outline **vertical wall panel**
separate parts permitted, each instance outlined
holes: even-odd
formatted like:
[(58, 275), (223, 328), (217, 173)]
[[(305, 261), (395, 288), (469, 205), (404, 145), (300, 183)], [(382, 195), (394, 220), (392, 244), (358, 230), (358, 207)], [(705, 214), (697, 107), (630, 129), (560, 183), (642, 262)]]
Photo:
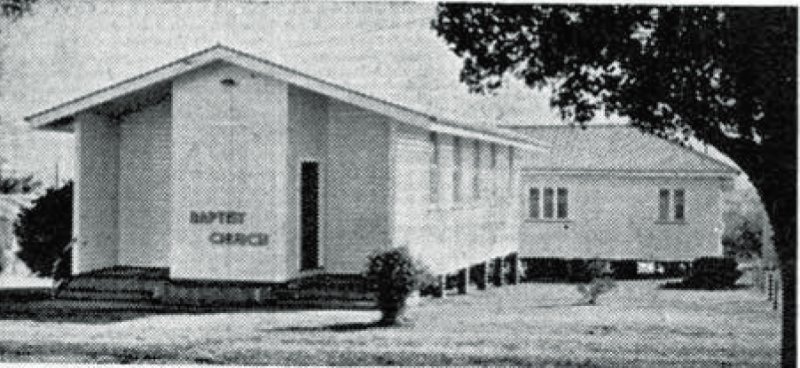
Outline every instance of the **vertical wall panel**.
[[(182, 76), (173, 83), (172, 182), (172, 226), (171, 277), (176, 278), (270, 281), (284, 281), (291, 272), (286, 268), (287, 248), (287, 157), (288, 91), (286, 83), (227, 64), (219, 63)], [(243, 223), (232, 223), (190, 224), (190, 211), (234, 211), (247, 213)], [(269, 235), (269, 244), (262, 245), (214, 244), (210, 238), (212, 233), (261, 233)]]
[(119, 264), (123, 265), (153, 267), (169, 267), (171, 219), (171, 159), (171, 101), (167, 100), (125, 117), (120, 126), (120, 157), (119, 216), (120, 239), (119, 250)]
[(73, 256), (73, 273), (75, 274), (115, 265), (117, 261), (119, 235), (118, 230), (118, 208), (117, 204), (119, 169), (119, 130), (117, 124), (105, 117), (90, 113), (84, 113), (77, 116), (75, 125), (76, 153), (76, 172), (78, 179), (75, 185), (73, 222), (74, 235), (78, 240)]
[(325, 240), (325, 270), (337, 273), (359, 273), (365, 269), (367, 258), (371, 251), (390, 247), (388, 216), (389, 190), (389, 118), (336, 100), (331, 100), (329, 106), (327, 188), (327, 230)]

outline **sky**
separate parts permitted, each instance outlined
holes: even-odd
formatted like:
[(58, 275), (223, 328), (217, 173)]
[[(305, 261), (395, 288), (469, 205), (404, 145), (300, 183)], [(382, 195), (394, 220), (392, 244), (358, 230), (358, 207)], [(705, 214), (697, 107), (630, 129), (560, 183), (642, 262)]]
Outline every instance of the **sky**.
[[(52, 183), (58, 170), (60, 178), (72, 177), (72, 137), (66, 133), (31, 131), (21, 119), (25, 116), (146, 71), (220, 42), (323, 79), (438, 116), (479, 125), (506, 124), (565, 124), (550, 107), (548, 91), (533, 91), (512, 81), (492, 96), (471, 95), (459, 80), (461, 61), (431, 29), (430, 23), (436, 13), (433, 3), (262, 2), (258, 1), (224, 2), (217, 1), (195, 2), (184, 1), (144, 2), (117, 1), (71, 2), (46, 0), (34, 7), (34, 13), (0, 29), (0, 156), (7, 161), (6, 167), (35, 174), (46, 183)], [(601, 119), (597, 123), (622, 123), (622, 119)]]

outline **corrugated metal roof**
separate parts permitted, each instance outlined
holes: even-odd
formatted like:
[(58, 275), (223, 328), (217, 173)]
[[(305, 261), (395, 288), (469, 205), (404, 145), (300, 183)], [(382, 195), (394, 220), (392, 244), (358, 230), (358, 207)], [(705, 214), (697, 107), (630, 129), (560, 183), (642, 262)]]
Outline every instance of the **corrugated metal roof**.
[(630, 125), (606, 125), (581, 127), (570, 125), (560, 126), (510, 126), (504, 127), (552, 144), (550, 151), (544, 154), (532, 155), (525, 164), (527, 169), (549, 171), (603, 171), (657, 173), (705, 173), (736, 174), (738, 170), (730, 165), (695, 150), (642, 131)]

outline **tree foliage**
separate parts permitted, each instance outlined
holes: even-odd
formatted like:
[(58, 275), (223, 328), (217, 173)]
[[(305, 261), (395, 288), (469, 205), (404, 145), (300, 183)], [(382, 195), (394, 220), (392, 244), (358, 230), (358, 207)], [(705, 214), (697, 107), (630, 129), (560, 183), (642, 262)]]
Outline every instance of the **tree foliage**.
[(12, 18), (12, 19), (17, 18), (21, 16), (25, 13), (31, 10), (32, 4), (37, 0), (0, 0), (0, 13), (3, 17)]
[(725, 229), (722, 236), (722, 243), (726, 255), (741, 261), (746, 261), (754, 257), (760, 257), (764, 254), (771, 254), (770, 249), (762, 249), (766, 247), (773, 247), (765, 236), (771, 235), (766, 212), (754, 188), (747, 187), (728, 192), (725, 199), (723, 218)]
[(72, 236), (72, 210), (73, 186), (71, 182), (58, 189), (51, 188), (41, 197), (35, 200), (31, 208), (23, 209), (14, 227), (14, 232), (18, 239), (20, 249), (16, 255), (38, 276), (53, 276), (54, 265), (64, 254), (65, 247), (69, 246)]
[(696, 138), (714, 146), (735, 161), (749, 177), (764, 202), (774, 233), (774, 241), (783, 274), (786, 322), (784, 326), (784, 363), (794, 367), (796, 227), (797, 54), (797, 9), (786, 7), (718, 7), (543, 5), (445, 4), (438, 6), (438, 14), (432, 25), (436, 31), (464, 61), (461, 78), (474, 92), (486, 92), (498, 88), (508, 78), (518, 78), (531, 88), (552, 88), (552, 105), (560, 109), (563, 117), (581, 123), (591, 120), (598, 113), (614, 114), (629, 118), (632, 124), (657, 135), (672, 139)]
[(35, 180), (32, 175), (22, 177), (4, 176), (0, 172), (0, 194), (26, 194), (35, 190), (41, 186), (41, 182)]
[(746, 220), (739, 223), (731, 230), (723, 234), (722, 241), (724, 252), (726, 257), (730, 257), (739, 260), (748, 260), (762, 255), (762, 230), (749, 221)]

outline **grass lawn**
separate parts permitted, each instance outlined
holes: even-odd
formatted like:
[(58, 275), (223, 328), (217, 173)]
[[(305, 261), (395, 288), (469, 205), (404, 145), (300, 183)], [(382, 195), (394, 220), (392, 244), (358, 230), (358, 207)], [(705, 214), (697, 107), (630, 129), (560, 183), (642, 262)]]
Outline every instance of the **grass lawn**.
[(500, 364), (566, 367), (672, 366), (677, 367), (778, 367), (780, 321), (778, 313), (770, 309), (763, 296), (749, 290), (717, 291), (660, 290), (656, 287), (664, 281), (626, 281), (608, 294), (601, 296), (597, 306), (573, 306), (578, 297), (574, 285), (534, 283), (475, 291), (466, 296), (452, 296), (442, 299), (426, 299), (408, 312), (413, 324), (396, 328), (371, 328), (368, 324), (379, 317), (378, 311), (277, 311), (255, 310), (218, 313), (166, 314), (128, 313), (111, 318), (87, 315), (62, 320), (53, 316), (27, 317), (6, 317), (0, 320), (0, 361), (27, 362), (189, 363), (246, 364)]

